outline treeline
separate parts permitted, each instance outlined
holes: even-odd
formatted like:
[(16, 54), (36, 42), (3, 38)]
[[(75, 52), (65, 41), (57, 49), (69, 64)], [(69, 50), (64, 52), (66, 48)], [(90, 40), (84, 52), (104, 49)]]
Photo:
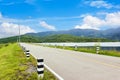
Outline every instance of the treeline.
[(103, 38), (96, 38), (84, 37), (80, 37), (66, 34), (61, 34), (57, 35), (53, 35), (44, 37), (40, 40), (43, 42), (110, 42), (111, 40)]
[[(102, 38), (97, 38), (83, 37), (76, 36), (64, 34), (60, 34), (58, 35), (53, 35), (41, 37), (39, 37), (28, 35), (21, 35), (20, 39), (22, 43), (23, 42), (33, 42), (37, 43), (46, 42), (108, 42), (113, 41), (108, 39)], [(12, 37), (4, 38), (0, 39), (0, 43), (10, 43), (8, 42), (13, 43), (18, 41), (18, 36), (16, 36)]]
[(3, 43), (13, 43), (17, 41), (17, 36), (12, 37), (4, 38), (0, 39), (0, 44)]

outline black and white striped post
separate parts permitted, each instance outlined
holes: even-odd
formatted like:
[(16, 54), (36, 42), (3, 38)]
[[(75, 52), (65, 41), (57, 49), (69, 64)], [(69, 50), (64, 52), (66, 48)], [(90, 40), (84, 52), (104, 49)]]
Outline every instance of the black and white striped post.
[(26, 50), (26, 56), (28, 60), (30, 56), (30, 51), (28, 50)]
[(44, 59), (37, 59), (37, 67), (38, 79), (41, 78), (43, 78), (44, 74)]
[(96, 52), (98, 55), (100, 48), (98, 45), (96, 48)]
[(77, 44), (76, 46), (75, 44), (75, 50), (79, 49), (78, 48)]

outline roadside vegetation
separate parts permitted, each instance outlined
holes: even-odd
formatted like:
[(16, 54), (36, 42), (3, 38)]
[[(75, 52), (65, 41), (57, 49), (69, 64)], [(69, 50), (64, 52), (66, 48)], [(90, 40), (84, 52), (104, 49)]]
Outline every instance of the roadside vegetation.
[[(49, 45), (48, 47), (58, 48), (62, 49), (71, 50), (75, 51), (84, 52), (90, 53), (97, 54), (96, 51), (96, 46), (92, 47), (77, 47), (77, 49), (74, 48), (76, 47), (63, 46), (65, 47), (61, 46), (53, 46)], [(98, 54), (102, 55), (106, 55), (111, 56), (120, 57), (120, 51), (112, 50), (102, 50), (100, 49)], [(42, 44), (42, 46), (43, 46), (43, 45)]]
[[(25, 54), (24, 54), (22, 50), (18, 45), (19, 44), (13, 43), (15, 44), (0, 44), (0, 80), (38, 80), (38, 78), (36, 70), (36, 60), (31, 56), (30, 55), (30, 59), (27, 59)], [(44, 78), (42, 79), (39, 80), (56, 80), (56, 79), (49, 71), (45, 69), (44, 76)]]

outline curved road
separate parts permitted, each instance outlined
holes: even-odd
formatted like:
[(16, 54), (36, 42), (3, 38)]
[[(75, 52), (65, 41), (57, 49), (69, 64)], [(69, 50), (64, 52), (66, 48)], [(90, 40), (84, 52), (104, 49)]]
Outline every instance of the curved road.
[(73, 51), (60, 49), (45, 47), (34, 45), (23, 43), (20, 44), (25, 47), (26, 47), (35, 58), (43, 58), (45, 62), (46, 65), (48, 66), (59, 75), (65, 80), (120, 80), (120, 58), (116, 57), (107, 56), (101, 55), (91, 54), (80, 52)]

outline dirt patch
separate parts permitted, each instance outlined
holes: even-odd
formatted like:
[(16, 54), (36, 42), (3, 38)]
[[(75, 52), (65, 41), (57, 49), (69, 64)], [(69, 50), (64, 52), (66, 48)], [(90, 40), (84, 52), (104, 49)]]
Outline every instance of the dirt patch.
[(33, 64), (29, 63), (26, 65), (28, 65), (28, 69), (24, 72), (30, 73), (30, 74), (34, 72), (37, 72), (36, 68)]

